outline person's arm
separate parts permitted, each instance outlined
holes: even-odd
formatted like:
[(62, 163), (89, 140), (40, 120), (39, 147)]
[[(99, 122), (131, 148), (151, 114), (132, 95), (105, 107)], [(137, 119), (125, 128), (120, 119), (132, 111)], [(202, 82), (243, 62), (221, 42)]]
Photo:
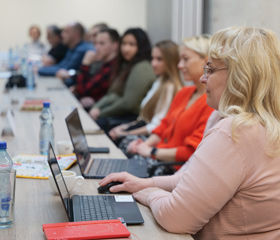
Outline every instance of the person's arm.
[(58, 65), (54, 65), (52, 66), (47, 66), (39, 68), (38, 73), (39, 75), (44, 76), (55, 76), (55, 75), (60, 68), (60, 66)]
[(119, 96), (111, 91), (111, 89), (109, 89), (106, 95), (101, 98), (93, 107), (94, 108), (98, 108), (102, 111), (103, 108), (105, 108), (113, 103), (113, 102), (118, 100), (119, 98)]
[(160, 137), (155, 134), (153, 134), (149, 136), (149, 137), (145, 142), (140, 138), (129, 143), (129, 144), (127, 147), (127, 152), (130, 153), (135, 154), (137, 153), (145, 157), (150, 156), (150, 154), (152, 147), (156, 145), (160, 140)]
[(42, 59), (43, 66), (50, 66), (56, 64), (56, 62), (54, 58), (50, 55), (44, 55), (43, 54)]
[(126, 135), (148, 135), (149, 133), (146, 127), (147, 126), (141, 126), (143, 127), (139, 127), (139, 128), (127, 131), (124, 131), (123, 133), (124, 137)]
[(203, 111), (201, 111), (201, 115), (200, 115), (198, 123), (196, 123), (196, 128), (195, 126), (191, 134), (185, 137), (184, 141), (184, 145), (180, 146), (177, 147), (175, 158), (176, 161), (187, 161), (191, 155), (192, 155), (199, 144), (201, 142), (207, 121), (209, 117), (213, 111), (213, 109), (207, 106), (205, 106)]
[(82, 65), (89, 66), (95, 62), (97, 61), (97, 56), (95, 51), (91, 50), (90, 50), (86, 52), (82, 60)]
[(149, 146), (154, 146), (158, 144), (160, 142), (161, 138), (156, 134), (151, 134), (145, 141), (145, 143)]
[(94, 50), (92, 49), (94, 48), (89, 45), (82, 45), (78, 46), (75, 49), (71, 50), (70, 55), (65, 57), (59, 64), (62, 69), (67, 69), (65, 70), (73, 69), (77, 70), (81, 64), (82, 62), (82, 60), (87, 50)]
[[(175, 161), (175, 159), (177, 148), (158, 148), (157, 151), (156, 155), (155, 153), (155, 158), (162, 161), (173, 162)], [(147, 143), (146, 142), (142, 142), (136, 146), (136, 152), (140, 155), (144, 157), (151, 157), (152, 147), (152, 146), (147, 145)]]
[(109, 131), (109, 135), (113, 140), (117, 140), (115, 139), (128, 135), (126, 129), (133, 125), (137, 123), (137, 121), (133, 121), (133, 122), (121, 124), (115, 127)]
[(86, 82), (89, 81), (90, 76), (89, 71), (90, 71), (90, 67), (86, 65), (81, 65), (79, 71), (80, 69), (78, 76), (77, 74), (76, 83), (76, 90), (79, 96), (84, 96), (86, 91), (85, 86)]
[(135, 65), (131, 71), (126, 81), (124, 88), (123, 95), (118, 97), (113, 102), (102, 109), (100, 116), (104, 117), (113, 116), (118, 116), (128, 112), (132, 113), (136, 113), (139, 108), (141, 100), (142, 100), (148, 90), (151, 86), (153, 82), (155, 77), (150, 65), (148, 62), (142, 62)]
[(151, 178), (145, 178), (145, 179), (134, 176), (133, 175), (126, 172), (121, 172), (119, 173), (112, 173), (107, 176), (99, 182), (99, 185), (104, 186), (111, 182), (118, 181), (123, 183), (124, 184), (117, 185), (110, 188), (111, 193), (112, 192), (118, 192), (123, 191), (133, 193), (137, 192), (146, 188), (155, 187), (171, 192), (176, 186), (180, 180), (182, 175), (162, 176), (155, 177)]
[(237, 145), (227, 133), (217, 130), (204, 139), (194, 155), (194, 159), (187, 170), (183, 174), (175, 189), (171, 193), (156, 188), (147, 195), (144, 190), (134, 194), (135, 198), (142, 203), (148, 205), (151, 209), (158, 223), (169, 232), (180, 233), (187, 233), (194, 234), (202, 228), (216, 213), (220, 211), (227, 202), (233, 197), (240, 187), (243, 180), (246, 175), (244, 159)]
[(114, 173), (110, 174), (100, 181), (99, 184), (102, 186), (104, 186), (111, 182), (115, 182), (117, 181), (122, 182), (122, 184), (114, 186), (109, 189), (112, 192), (117, 192), (124, 191), (132, 193), (136, 192), (149, 187), (153, 187), (154, 186), (154, 182), (153, 178), (145, 178), (147, 179), (139, 178), (126, 172), (121, 172), (117, 173)]

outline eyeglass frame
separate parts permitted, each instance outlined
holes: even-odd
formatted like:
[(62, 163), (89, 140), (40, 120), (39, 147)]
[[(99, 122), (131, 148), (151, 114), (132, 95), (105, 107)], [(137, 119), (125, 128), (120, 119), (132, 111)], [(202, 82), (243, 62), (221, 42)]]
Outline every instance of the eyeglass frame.
[(204, 70), (204, 76), (207, 80), (208, 76), (208, 72), (206, 72), (210, 69), (211, 69), (212, 73), (211, 74), (215, 72), (215, 71), (224, 70), (228, 70), (228, 68), (210, 68), (207, 66), (205, 65), (203, 66)]

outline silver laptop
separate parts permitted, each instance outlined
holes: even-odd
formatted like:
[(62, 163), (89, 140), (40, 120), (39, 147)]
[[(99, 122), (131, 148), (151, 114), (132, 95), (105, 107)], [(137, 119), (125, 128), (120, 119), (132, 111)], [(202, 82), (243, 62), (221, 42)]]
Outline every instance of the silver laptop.
[(48, 162), (55, 182), (65, 210), (70, 221), (76, 222), (79, 221), (106, 220), (115, 219), (119, 219), (123, 221), (128, 224), (140, 224), (144, 222), (143, 218), (137, 205), (132, 195), (118, 195), (112, 196), (90, 195), (73, 195), (70, 199), (70, 195), (66, 185), (51, 144), (49, 142), (48, 157)]
[(74, 109), (67, 117), (65, 120), (70, 136), (82, 175), (86, 178), (103, 178), (109, 174), (115, 172), (120, 172), (125, 171), (130, 173), (138, 177), (144, 178), (148, 176), (147, 171), (147, 161), (142, 159), (96, 159), (92, 158), (89, 150), (87, 142), (81, 123), (79, 115), (77, 109)]

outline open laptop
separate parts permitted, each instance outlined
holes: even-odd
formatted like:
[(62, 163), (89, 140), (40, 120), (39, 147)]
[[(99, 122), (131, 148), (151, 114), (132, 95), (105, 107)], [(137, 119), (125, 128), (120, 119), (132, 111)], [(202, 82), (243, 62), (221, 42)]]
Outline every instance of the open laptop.
[(68, 217), (71, 222), (83, 221), (100, 220), (121, 219), (128, 224), (139, 224), (144, 223), (142, 216), (138, 207), (132, 195), (116, 195), (112, 196), (90, 195), (73, 195), (70, 199), (70, 195), (66, 185), (55, 155), (50, 142), (49, 144), (48, 155), (48, 162), (55, 182), (64, 207)]
[(79, 115), (77, 109), (75, 109), (66, 117), (66, 123), (74, 149), (77, 159), (82, 175), (86, 178), (103, 178), (109, 174), (114, 172), (118, 172), (125, 171), (130, 173), (138, 177), (144, 178), (148, 176), (147, 171), (147, 161), (140, 159), (129, 159), (131, 160), (123, 159), (92, 159), (89, 151), (87, 142), (81, 123)]

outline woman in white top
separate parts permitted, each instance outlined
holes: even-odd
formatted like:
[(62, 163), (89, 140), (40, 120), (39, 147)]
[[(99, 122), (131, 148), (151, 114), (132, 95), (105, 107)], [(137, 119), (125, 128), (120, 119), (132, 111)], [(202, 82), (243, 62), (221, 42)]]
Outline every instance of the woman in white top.
[(42, 55), (46, 53), (46, 48), (44, 44), (39, 40), (41, 35), (41, 32), (38, 26), (34, 25), (32, 25), (29, 29), (29, 35), (31, 39), (31, 42), (25, 44), (25, 47), (29, 55), (31, 54), (36, 55)]
[(171, 41), (167, 40), (168, 41), (161, 41), (155, 45), (152, 51), (152, 63), (151, 63), (155, 73), (158, 77), (147, 94), (141, 103), (141, 110), (139, 120), (129, 123), (120, 125), (112, 129), (109, 133), (110, 137), (114, 140), (117, 140), (118, 138), (130, 135), (148, 135), (160, 124), (161, 120), (166, 114), (174, 96), (182, 87), (182, 83), (177, 66), (179, 59), (178, 46)]

